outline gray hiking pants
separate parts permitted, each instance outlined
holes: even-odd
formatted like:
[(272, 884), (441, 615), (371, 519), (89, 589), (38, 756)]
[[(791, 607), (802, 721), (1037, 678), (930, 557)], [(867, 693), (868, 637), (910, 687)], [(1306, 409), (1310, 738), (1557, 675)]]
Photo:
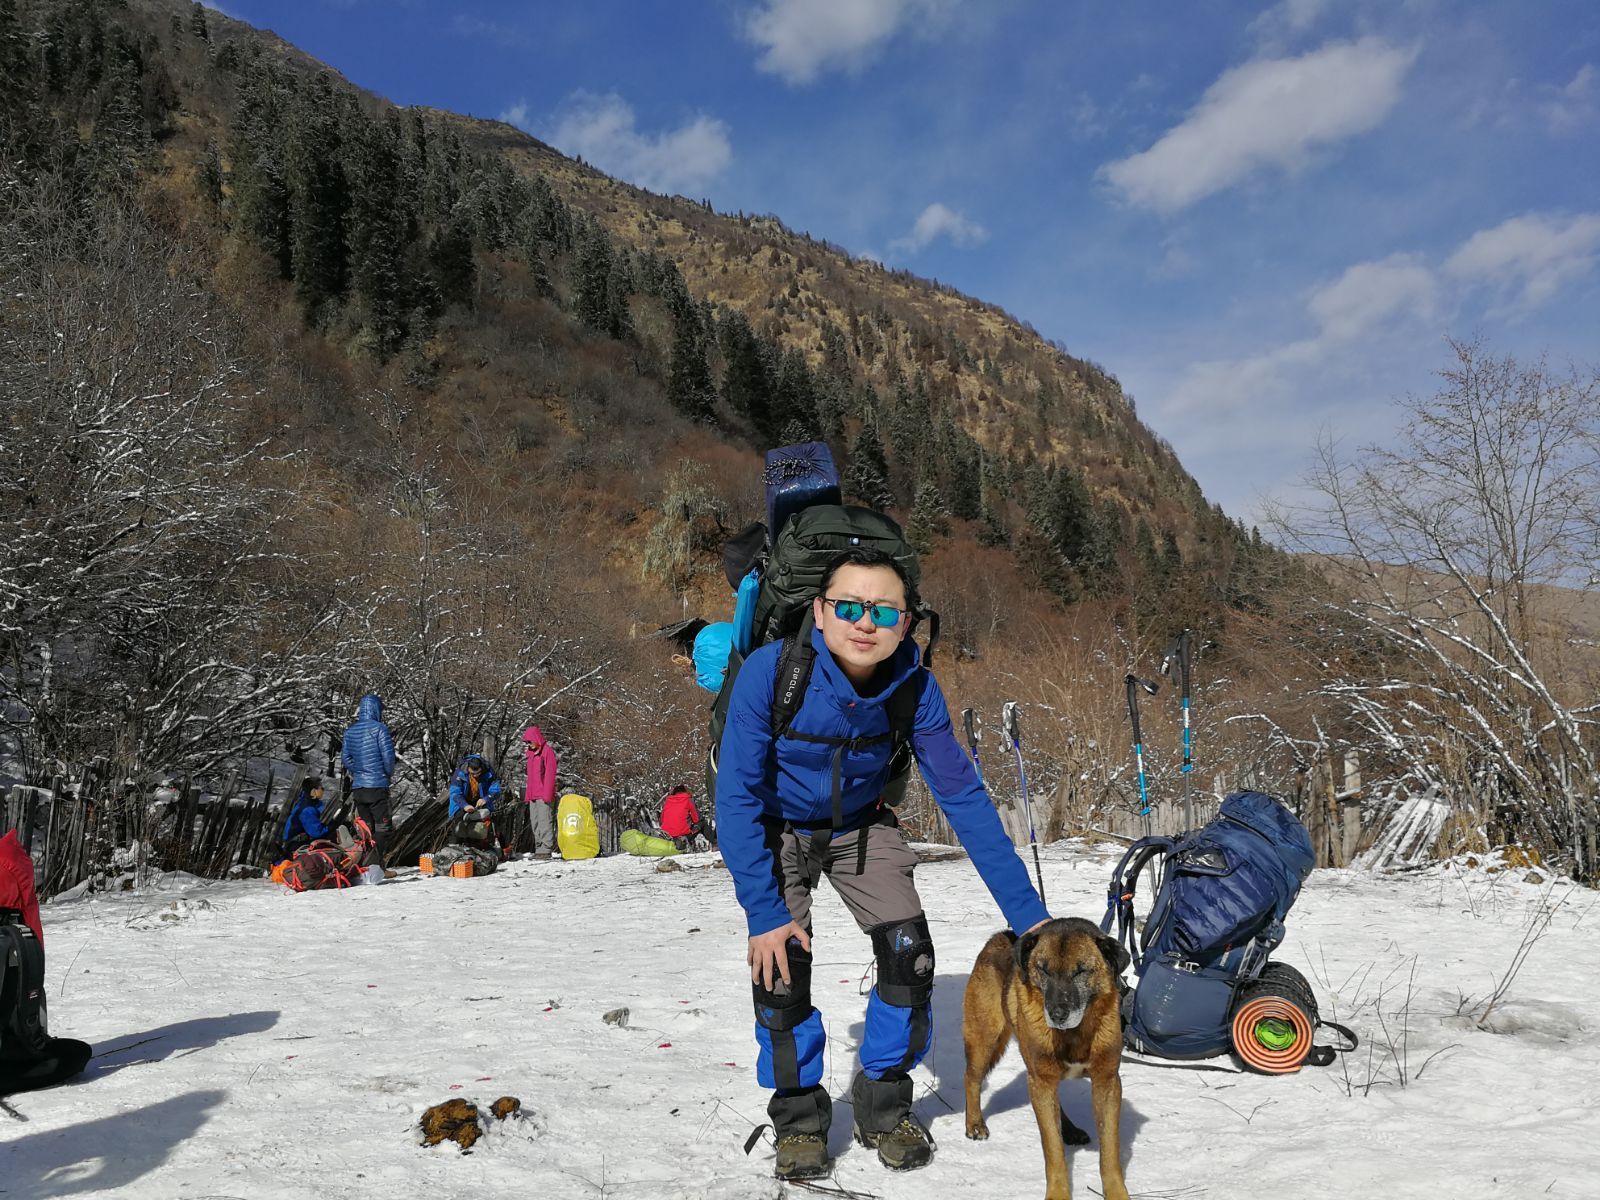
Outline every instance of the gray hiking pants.
[(556, 841), (553, 812), (555, 805), (538, 800), (534, 800), (527, 803), (529, 820), (534, 852), (547, 857), (554, 853)]
[[(922, 914), (922, 906), (912, 878), (917, 859), (895, 825), (872, 824), (832, 839), (823, 855), (812, 854), (812, 834), (772, 822), (766, 826), (766, 846), (775, 854), (784, 899), (794, 921), (810, 933), (812, 893), (824, 873), (863, 931), (912, 919)], [(866, 841), (864, 860), (861, 842)]]

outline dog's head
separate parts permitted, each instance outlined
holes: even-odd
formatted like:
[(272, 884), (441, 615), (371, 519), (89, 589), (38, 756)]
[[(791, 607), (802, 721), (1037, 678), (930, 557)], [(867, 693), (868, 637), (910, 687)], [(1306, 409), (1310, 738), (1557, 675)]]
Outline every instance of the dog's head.
[(1041, 995), (1047, 1025), (1058, 1030), (1073, 1030), (1081, 1024), (1090, 1003), (1098, 996), (1116, 991), (1116, 979), (1131, 961), (1127, 952), (1114, 938), (1102, 934), (1094, 924), (1081, 918), (1055, 919), (1018, 939), (1015, 950), (1017, 970), (1024, 985)]

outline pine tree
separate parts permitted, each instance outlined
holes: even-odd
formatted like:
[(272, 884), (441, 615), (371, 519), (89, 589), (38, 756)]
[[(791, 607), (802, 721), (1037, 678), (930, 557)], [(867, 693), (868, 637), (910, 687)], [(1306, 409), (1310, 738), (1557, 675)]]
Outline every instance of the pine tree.
[(845, 495), (870, 508), (882, 510), (895, 507), (895, 499), (887, 483), (888, 472), (881, 440), (874, 424), (869, 422), (862, 425), (850, 447), (847, 467), (842, 482)]
[(733, 410), (748, 420), (760, 445), (767, 447), (777, 444), (775, 440), (781, 421), (775, 421), (771, 406), (773, 372), (768, 361), (769, 344), (755, 334), (743, 314), (729, 309), (721, 322), (718, 331), (720, 347), (725, 366), (722, 392), (725, 400)]
[[(810, 440), (818, 435), (812, 377), (803, 353), (797, 348), (789, 348), (782, 356), (772, 404), (773, 420), (800, 426), (806, 431), (802, 440)], [(785, 434), (781, 444), (791, 444)]]
[(669, 401), (683, 414), (693, 420), (711, 422), (715, 420), (714, 403), (715, 388), (705, 351), (705, 339), (695, 309), (684, 292), (683, 300), (674, 311), (674, 339), (669, 361), (667, 391)]
[(191, 7), (190, 20), (190, 31), (193, 36), (201, 40), (209, 40), (209, 31), (205, 7), (199, 0), (195, 0)]
[(633, 291), (632, 275), (625, 257), (620, 255), (612, 264), (606, 280), (604, 330), (611, 337), (620, 340), (632, 337), (634, 330), (629, 298)]
[(1055, 472), (1052, 520), (1053, 533), (1057, 547), (1068, 561), (1077, 564), (1084, 556), (1094, 536), (1094, 510), (1088, 490), (1081, 475), (1068, 466), (1060, 465)]
[(345, 223), (349, 205), (348, 185), (342, 164), (342, 151), (337, 124), (336, 99), (330, 79), (324, 72), (302, 91), (292, 106), (285, 173), (290, 193), (292, 278), (309, 320), (320, 321), (324, 306), (344, 293), (347, 274)]
[(349, 224), (350, 283), (365, 312), (367, 328), (380, 355), (386, 356), (395, 350), (404, 338), (404, 316), (411, 303), (405, 292), (403, 255), (405, 219), (401, 211), (399, 128), (391, 119), (380, 123), (356, 115), (357, 128), (351, 131), (351, 202)]
[(925, 555), (931, 552), (935, 539), (947, 535), (949, 530), (948, 514), (944, 498), (935, 480), (929, 474), (918, 484), (906, 531), (908, 543), (920, 554)]
[(576, 306), (576, 315), (584, 326), (598, 333), (610, 333), (614, 317), (609, 297), (609, 286), (613, 271), (613, 253), (609, 234), (598, 223), (590, 223), (584, 233), (579, 254)]
[(469, 220), (465, 214), (451, 218), (430, 240), (429, 262), (440, 302), (445, 305), (458, 304), (471, 307), (474, 300), (476, 280), (476, 265)]

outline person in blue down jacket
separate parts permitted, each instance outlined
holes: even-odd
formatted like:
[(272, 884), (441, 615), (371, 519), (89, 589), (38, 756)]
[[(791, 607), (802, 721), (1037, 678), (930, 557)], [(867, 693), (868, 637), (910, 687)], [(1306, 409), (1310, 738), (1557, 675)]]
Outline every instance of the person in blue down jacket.
[(386, 840), (392, 831), (390, 787), (396, 756), (392, 735), (382, 719), (382, 700), (377, 694), (367, 693), (358, 702), (357, 720), (345, 730), (341, 750), (341, 761), (351, 777), (351, 797), (361, 818), (371, 830), (375, 843), (375, 863), (385, 865)]
[(471, 754), (465, 758), (452, 776), (449, 789), (449, 818), (465, 814), (466, 820), (486, 819), (493, 814), (495, 800), (502, 793), (501, 782), (493, 769), (481, 755)]
[(934, 947), (912, 876), (916, 860), (882, 799), (894, 754), (890, 698), (901, 688), (916, 689), (909, 747), (926, 782), (1010, 926), (1021, 934), (1050, 919), (980, 780), (954, 734), (943, 694), (908, 635), (920, 604), (907, 575), (891, 555), (864, 547), (845, 551), (832, 562), (812, 608), (814, 663), (798, 709), (781, 736), (772, 730), (774, 697), (784, 643), (774, 641), (752, 652), (735, 678), (717, 765), (716, 811), (720, 845), (748, 924), (748, 961), (755, 998), (758, 1082), (775, 1091), (767, 1107), (777, 1138), (776, 1176), (795, 1180), (827, 1174), (831, 1100), (821, 1083), (825, 1064), (823, 1022), (811, 999), (811, 893), (824, 873), (873, 945), (878, 977), (867, 1005), (859, 1071), (851, 1087), (856, 1137), (893, 1170), (911, 1169), (931, 1161), (933, 1142), (912, 1112), (912, 1070), (931, 1046)]
[(310, 776), (303, 781), (287, 816), (283, 832), (281, 857), (288, 858), (314, 840), (332, 838), (331, 829), (321, 820), (324, 792), (324, 785), (320, 777)]

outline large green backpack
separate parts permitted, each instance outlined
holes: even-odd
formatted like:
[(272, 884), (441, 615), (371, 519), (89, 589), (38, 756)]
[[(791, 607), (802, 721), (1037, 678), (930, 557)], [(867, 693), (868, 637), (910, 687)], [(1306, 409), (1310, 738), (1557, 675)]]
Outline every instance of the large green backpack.
[[(755, 606), (752, 647), (783, 639), (776, 676), (771, 725), (774, 738), (789, 736), (833, 742), (793, 732), (790, 725), (803, 700), (814, 664), (812, 600), (819, 593), (828, 564), (842, 551), (861, 546), (882, 550), (900, 563), (915, 587), (921, 578), (918, 559), (895, 520), (874, 510), (847, 505), (813, 504), (785, 520), (769, 555), (763, 555), (764, 541), (743, 534), (732, 543), (749, 547), (747, 563), (727, 563), (731, 580), (754, 568), (759, 573), (760, 585)], [(903, 798), (911, 763), (910, 741), (919, 691), (914, 678), (901, 685), (886, 701), (894, 752), (884, 799), (893, 806)], [(707, 793), (714, 803), (718, 755), (733, 685), (745, 658), (735, 649), (730, 653), (727, 674), (712, 706), (710, 725), (711, 741), (707, 762)], [(938, 636), (938, 614), (922, 608), (912, 614), (913, 623), (928, 619), (931, 637), (923, 662), (930, 661)]]

